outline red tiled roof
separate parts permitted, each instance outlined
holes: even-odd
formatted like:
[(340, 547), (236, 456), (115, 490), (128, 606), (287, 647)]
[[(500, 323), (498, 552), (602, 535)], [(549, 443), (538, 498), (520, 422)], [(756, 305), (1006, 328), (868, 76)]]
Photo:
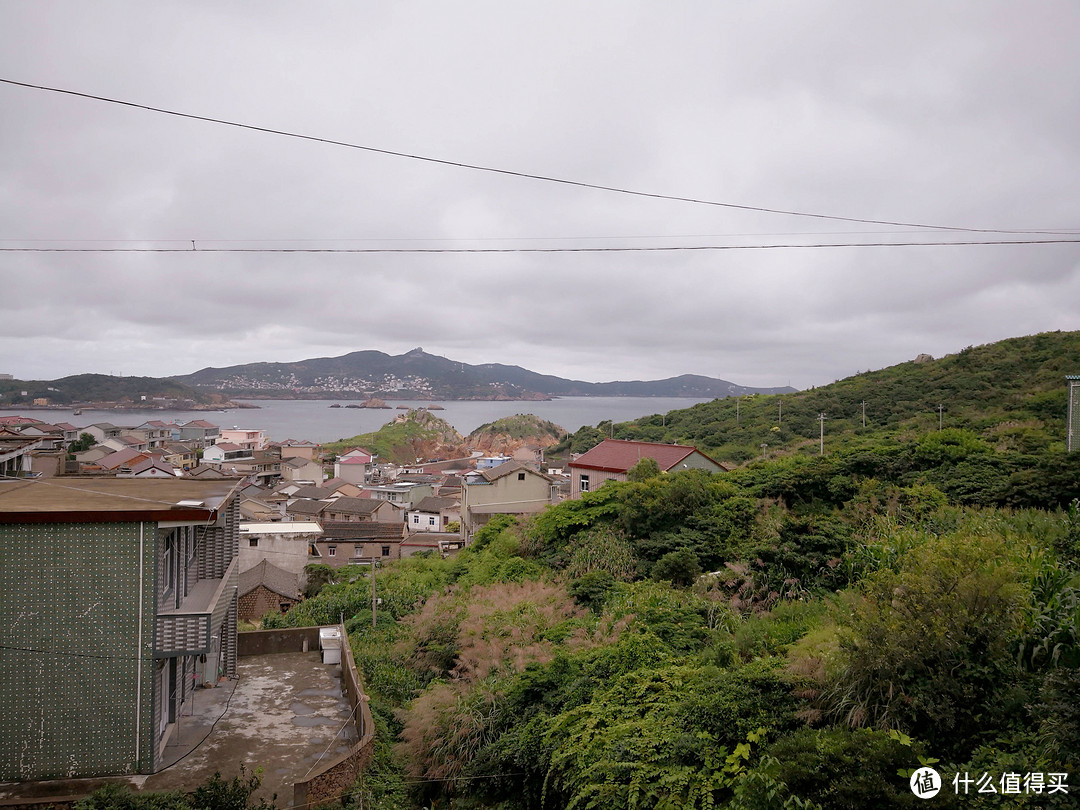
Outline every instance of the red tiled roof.
[(689, 456), (696, 453), (711, 461), (694, 447), (646, 442), (607, 439), (568, 464), (573, 468), (582, 468), (621, 473), (627, 472), (643, 458), (654, 458), (662, 471), (670, 471)]

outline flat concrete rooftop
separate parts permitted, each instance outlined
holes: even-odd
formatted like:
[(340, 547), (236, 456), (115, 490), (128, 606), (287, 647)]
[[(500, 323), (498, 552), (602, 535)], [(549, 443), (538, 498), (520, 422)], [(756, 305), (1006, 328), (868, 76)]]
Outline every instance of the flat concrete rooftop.
[(0, 482), (0, 522), (44, 521), (63, 522), (82, 520), (205, 520), (241, 483), (237, 478), (206, 480), (178, 477), (154, 479), (62, 476), (64, 477), (7, 480)]
[(197, 689), (184, 706), (178, 728), (169, 739), (165, 752), (165, 768), (155, 774), (92, 780), (70, 780), (0, 785), (0, 803), (18, 798), (56, 797), (87, 794), (107, 782), (121, 782), (146, 791), (191, 790), (217, 772), (230, 781), (243, 765), (249, 775), (261, 767), (262, 784), (255, 796), (270, 799), (276, 792), (278, 808), (292, 805), (293, 785), (348, 751), (357, 739), (355, 723), (342, 690), (340, 665), (322, 663), (319, 651), (303, 653), (284, 653), (243, 657), (238, 660), (238, 678), (211, 689)]

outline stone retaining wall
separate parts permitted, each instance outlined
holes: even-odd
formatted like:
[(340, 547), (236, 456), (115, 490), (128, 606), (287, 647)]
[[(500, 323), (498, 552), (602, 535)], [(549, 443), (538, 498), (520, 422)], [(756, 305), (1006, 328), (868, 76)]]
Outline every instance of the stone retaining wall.
[(330, 762), (321, 770), (309, 778), (294, 785), (293, 806), (330, 802), (352, 787), (372, 757), (374, 740), (374, 725), (367, 697), (364, 693), (345, 628), (341, 626), (342, 651), (341, 655), (342, 679), (347, 697), (352, 707), (359, 739), (349, 752)]

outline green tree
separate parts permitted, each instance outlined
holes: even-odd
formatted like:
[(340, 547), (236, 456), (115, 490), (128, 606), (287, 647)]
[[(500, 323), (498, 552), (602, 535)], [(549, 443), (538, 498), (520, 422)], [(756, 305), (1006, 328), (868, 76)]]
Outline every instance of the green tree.
[(91, 434), (83, 432), (76, 441), (72, 442), (68, 447), (69, 456), (73, 458), (75, 454), (89, 449), (95, 445), (96, 441), (95, 437)]
[(654, 458), (648, 457), (644, 457), (627, 472), (627, 480), (633, 482), (641, 482), (660, 475), (661, 472), (658, 463)]

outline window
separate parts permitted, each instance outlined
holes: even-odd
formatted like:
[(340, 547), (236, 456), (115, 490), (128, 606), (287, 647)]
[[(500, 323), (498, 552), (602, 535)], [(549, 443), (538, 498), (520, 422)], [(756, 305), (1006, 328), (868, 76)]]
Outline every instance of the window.
[(337, 555), (336, 554), (336, 547), (335, 545), (332, 545), (328, 546), (328, 556), (332, 557)]
[(429, 516), (429, 526), (434, 526), (437, 524), (437, 520), (435, 516)]
[(258, 538), (249, 538), (249, 547), (253, 548), (257, 548), (259, 544)]
[(413, 515), (413, 523), (415, 524), (419, 524), (419, 515)]
[(384, 557), (390, 555), (390, 545), (383, 545), (381, 548), (381, 553)]
[(527, 478), (525, 472), (519, 472), (517, 476), (517, 480), (519, 481), (523, 481)]
[(580, 491), (585, 492), (589, 491), (589, 476), (586, 474), (579, 474)]
[(363, 557), (363, 550), (364, 550), (362, 545), (358, 544), (354, 546), (354, 556), (359, 557)]
[(161, 570), (163, 585), (163, 591), (167, 593), (173, 588), (174, 570), (173, 549), (173, 535), (170, 533), (164, 538)]

